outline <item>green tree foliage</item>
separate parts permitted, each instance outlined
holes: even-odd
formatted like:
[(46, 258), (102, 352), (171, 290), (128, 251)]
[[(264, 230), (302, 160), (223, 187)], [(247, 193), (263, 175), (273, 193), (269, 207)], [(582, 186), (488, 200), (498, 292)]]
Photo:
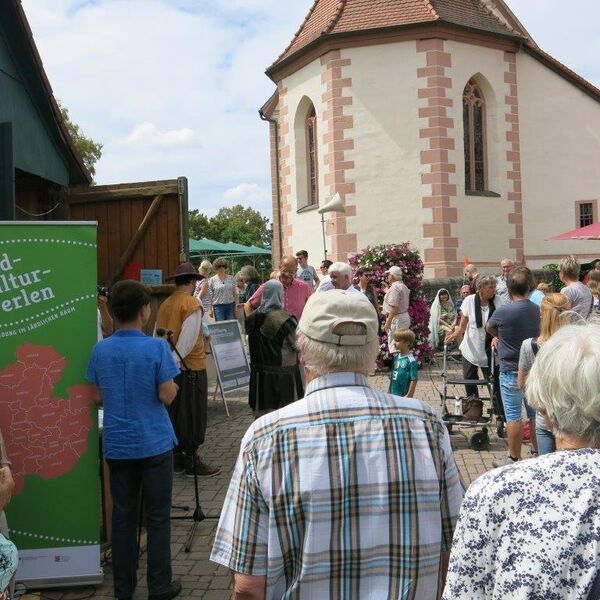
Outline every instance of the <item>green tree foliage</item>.
[(78, 152), (81, 156), (84, 164), (93, 177), (95, 174), (95, 164), (101, 158), (103, 145), (85, 136), (83, 132), (79, 126), (71, 121), (69, 114), (69, 110), (58, 102), (63, 120)]
[(221, 208), (215, 216), (210, 218), (196, 210), (189, 211), (189, 223), (190, 237), (195, 239), (206, 238), (224, 243), (233, 242), (244, 245), (271, 246), (272, 232), (268, 218), (264, 217), (257, 211), (251, 208), (240, 205), (232, 207)]

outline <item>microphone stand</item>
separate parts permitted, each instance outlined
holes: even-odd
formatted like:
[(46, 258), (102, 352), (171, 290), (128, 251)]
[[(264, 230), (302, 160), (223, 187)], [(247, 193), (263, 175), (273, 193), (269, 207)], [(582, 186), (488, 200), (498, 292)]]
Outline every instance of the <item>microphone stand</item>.
[[(184, 549), (186, 553), (190, 552), (196, 532), (199, 523), (206, 518), (200, 504), (199, 489), (197, 467), (196, 429), (192, 425), (192, 464), (194, 480), (195, 500), (195, 507), (192, 515), (175, 516), (171, 516), (171, 520), (192, 520), (193, 522), (187, 538), (187, 542)], [(176, 354), (186, 371), (182, 375), (185, 377), (189, 371), (187, 365), (172, 340), (172, 332), (166, 331), (166, 338), (171, 348)], [(175, 510), (189, 511), (189, 507), (181, 506), (172, 506)], [(188, 402), (188, 418), (192, 423), (192, 411)]]

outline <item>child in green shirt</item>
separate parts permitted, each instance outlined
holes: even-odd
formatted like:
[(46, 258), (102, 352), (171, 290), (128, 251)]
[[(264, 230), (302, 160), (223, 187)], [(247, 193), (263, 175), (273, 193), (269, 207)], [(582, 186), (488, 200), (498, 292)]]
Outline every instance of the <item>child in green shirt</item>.
[(393, 367), (390, 380), (389, 393), (400, 396), (407, 397), (413, 397), (416, 388), (418, 377), (418, 364), (411, 351), (415, 341), (415, 335), (410, 329), (399, 329), (394, 332), (393, 337), (395, 349)]

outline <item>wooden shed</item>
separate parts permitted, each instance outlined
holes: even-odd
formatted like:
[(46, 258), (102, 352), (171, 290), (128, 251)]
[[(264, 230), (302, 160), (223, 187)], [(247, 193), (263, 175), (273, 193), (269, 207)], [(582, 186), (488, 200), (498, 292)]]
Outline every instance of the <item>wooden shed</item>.
[(183, 177), (174, 180), (101, 186), (84, 186), (70, 188), (66, 204), (66, 219), (71, 220), (98, 221), (98, 281), (105, 286), (120, 278), (126, 266), (133, 263), (144, 269), (160, 269), (165, 277), (172, 273), (180, 262), (185, 260), (188, 251), (187, 180)]

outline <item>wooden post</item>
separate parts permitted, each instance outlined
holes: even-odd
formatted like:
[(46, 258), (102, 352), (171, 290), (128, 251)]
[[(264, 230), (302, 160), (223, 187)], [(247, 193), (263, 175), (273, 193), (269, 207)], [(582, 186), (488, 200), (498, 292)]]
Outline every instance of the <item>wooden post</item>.
[(184, 262), (188, 261), (189, 241), (189, 225), (188, 202), (188, 182), (186, 177), (178, 177), (178, 192), (180, 216), (180, 262)]
[(14, 221), (16, 217), (15, 194), (15, 181), (12, 122), (0, 123), (0, 220)]

